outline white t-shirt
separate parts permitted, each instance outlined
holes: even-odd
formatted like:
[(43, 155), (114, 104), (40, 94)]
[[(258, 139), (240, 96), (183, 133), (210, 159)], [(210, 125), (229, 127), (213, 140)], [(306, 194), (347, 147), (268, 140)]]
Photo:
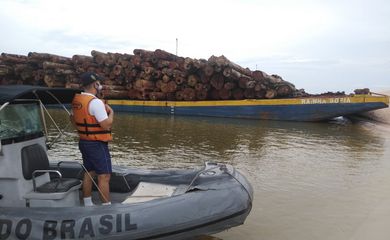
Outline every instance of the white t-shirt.
[[(90, 114), (94, 116), (98, 122), (101, 122), (108, 118), (108, 117), (105, 106), (102, 100), (96, 98), (92, 100), (91, 99), (88, 110)], [(94, 96), (93, 94), (83, 92), (80, 94), (84, 94)]]

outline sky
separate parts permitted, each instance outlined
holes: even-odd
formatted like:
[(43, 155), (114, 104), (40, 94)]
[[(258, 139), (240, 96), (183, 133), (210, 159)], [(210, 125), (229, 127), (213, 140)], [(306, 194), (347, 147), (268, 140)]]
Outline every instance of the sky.
[(261, 70), (269, 74), (275, 74), (292, 83), (299, 89), (303, 88), (310, 93), (315, 93), (343, 91), (349, 93), (358, 88), (369, 88), (374, 91), (390, 90), (390, 1), (386, 0), (166, 0), (112, 0), (108, 1), (94, 0), (0, 0), (0, 52), (26, 55), (30, 52), (44, 52), (70, 57), (76, 54), (90, 55), (91, 50), (107, 52), (132, 53), (134, 49), (144, 49), (149, 50), (162, 49), (184, 57), (208, 59), (212, 55), (224, 55), (233, 62), (253, 70)]

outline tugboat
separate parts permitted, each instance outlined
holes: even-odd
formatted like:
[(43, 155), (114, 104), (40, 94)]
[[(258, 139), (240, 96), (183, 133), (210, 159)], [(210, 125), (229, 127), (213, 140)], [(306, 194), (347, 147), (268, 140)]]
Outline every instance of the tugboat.
[(47, 155), (46, 108), (47, 104), (61, 105), (70, 103), (78, 90), (61, 88), (49, 88), (33, 86), (0, 86), (0, 239), (174, 239), (186, 239), (202, 235), (213, 234), (243, 224), (251, 209), (253, 197), (253, 190), (246, 178), (231, 165), (216, 163), (207, 163), (202, 167), (191, 169), (165, 169), (159, 170), (133, 169), (121, 166), (114, 166), (110, 184), (112, 205), (100, 205), (97, 198), (98, 188), (94, 192), (96, 206), (86, 207), (82, 205), (80, 190), (84, 168), (78, 161), (63, 161), (54, 163), (49, 160)]

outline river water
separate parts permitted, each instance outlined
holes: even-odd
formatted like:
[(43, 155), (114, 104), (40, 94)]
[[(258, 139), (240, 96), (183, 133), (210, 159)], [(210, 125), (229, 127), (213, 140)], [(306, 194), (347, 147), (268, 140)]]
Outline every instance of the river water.
[[(116, 113), (113, 131), (115, 141), (110, 146), (114, 164), (146, 168), (177, 168), (198, 166), (206, 161), (229, 163), (245, 174), (252, 184), (255, 192), (255, 196), (252, 210), (244, 225), (201, 239), (246, 240), (268, 239), (272, 240), (355, 239), (390, 239), (390, 137), (390, 126), (366, 121), (352, 122), (342, 119), (333, 122), (319, 123), (284, 122), (217, 118), (185, 117), (158, 115)], [(49, 157), (54, 160), (81, 159), (77, 146), (77, 136), (73, 130), (67, 130), (65, 136), (60, 138), (49, 152)], [(56, 110), (51, 111), (61, 127), (66, 127), (69, 118)]]

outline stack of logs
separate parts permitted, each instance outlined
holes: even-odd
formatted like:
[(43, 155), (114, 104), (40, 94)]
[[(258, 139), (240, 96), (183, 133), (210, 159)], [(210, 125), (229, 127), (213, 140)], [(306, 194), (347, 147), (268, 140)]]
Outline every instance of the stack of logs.
[(2, 53), (0, 59), (0, 84), (25, 84), (55, 87), (79, 88), (78, 80), (80, 75), (87, 71), (93, 71), (106, 79), (102, 81), (103, 87), (103, 96), (107, 99), (169, 100), (175, 101), (246, 99), (266, 99), (303, 96), (308, 95), (302, 90), (297, 90), (294, 85), (275, 75), (269, 75), (261, 71), (253, 71), (242, 67), (230, 61), (224, 56), (211, 56), (208, 60), (202, 59), (183, 58), (159, 49), (152, 51), (135, 49), (132, 54), (104, 53), (93, 50), (91, 56), (75, 55), (71, 58), (51, 54), (30, 52), (27, 56)]

